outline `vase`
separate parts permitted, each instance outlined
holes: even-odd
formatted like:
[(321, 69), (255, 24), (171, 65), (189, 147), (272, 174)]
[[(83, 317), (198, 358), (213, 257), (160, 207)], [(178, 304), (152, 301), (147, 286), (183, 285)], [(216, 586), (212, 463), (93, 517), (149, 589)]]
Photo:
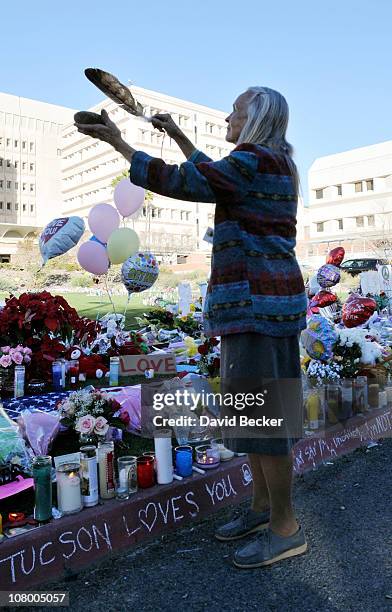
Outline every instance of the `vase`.
[(88, 446), (92, 445), (97, 447), (99, 442), (104, 442), (106, 437), (107, 436), (101, 436), (93, 433), (89, 434), (85, 434), (81, 433), (79, 435), (79, 442), (80, 446)]
[(14, 367), (4, 368), (0, 367), (0, 398), (3, 399), (12, 398), (14, 395)]

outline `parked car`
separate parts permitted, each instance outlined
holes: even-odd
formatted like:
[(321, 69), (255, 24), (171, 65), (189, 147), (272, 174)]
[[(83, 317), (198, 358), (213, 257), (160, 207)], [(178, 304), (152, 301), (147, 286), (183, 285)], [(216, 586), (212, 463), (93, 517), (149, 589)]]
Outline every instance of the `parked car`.
[(363, 259), (353, 259), (344, 261), (340, 266), (341, 270), (347, 272), (353, 276), (360, 274), (362, 272), (373, 270), (377, 270), (377, 266), (390, 264), (388, 260), (373, 258), (365, 258)]

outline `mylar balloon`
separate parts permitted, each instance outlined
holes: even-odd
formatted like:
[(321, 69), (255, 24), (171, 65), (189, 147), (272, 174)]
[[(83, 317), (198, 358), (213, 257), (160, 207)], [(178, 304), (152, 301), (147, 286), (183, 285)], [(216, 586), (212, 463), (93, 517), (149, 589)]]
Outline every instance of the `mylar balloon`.
[(136, 293), (141, 292), (150, 288), (158, 278), (159, 270), (158, 264), (154, 256), (150, 252), (143, 253), (139, 252), (124, 262), (121, 272), (123, 283), (129, 293)]
[(311, 358), (324, 361), (328, 361), (332, 356), (332, 349), (337, 337), (333, 324), (325, 318), (319, 315), (312, 315), (308, 322), (307, 327), (301, 334), (301, 341), (308, 354)]
[(337, 284), (340, 280), (340, 273), (339, 269), (335, 266), (331, 264), (325, 264), (318, 270), (317, 277), (317, 282), (322, 288), (326, 288), (331, 287)]
[(323, 308), (331, 305), (337, 301), (337, 296), (331, 292), (327, 290), (320, 290), (311, 300), (309, 306), (310, 310), (314, 313), (317, 313), (319, 310), (319, 308)]
[(143, 204), (145, 196), (145, 191), (143, 188), (133, 184), (129, 179), (125, 178), (116, 185), (113, 196), (115, 204), (118, 210), (123, 217), (128, 217), (137, 211)]
[(39, 239), (39, 245), (44, 264), (50, 259), (63, 254), (75, 246), (79, 241), (85, 230), (85, 225), (83, 219), (76, 216), (55, 219), (48, 224), (43, 231)]
[(326, 262), (327, 264), (331, 264), (335, 266), (339, 267), (343, 260), (345, 255), (345, 249), (342, 247), (336, 247), (330, 251), (327, 257)]
[(105, 203), (101, 203), (96, 205), (90, 210), (88, 220), (89, 226), (91, 231), (101, 242), (106, 243), (113, 231), (119, 227), (120, 221), (120, 217), (116, 209), (110, 205)]
[(129, 228), (120, 228), (114, 231), (113, 231), (108, 240), (107, 247), (107, 252), (111, 263), (116, 264), (123, 263), (127, 259), (138, 251), (140, 243), (137, 233), (133, 230)]
[(343, 307), (342, 316), (342, 321), (347, 328), (353, 328), (366, 323), (376, 310), (377, 306), (374, 299), (365, 297), (356, 297), (345, 303)]
[(109, 261), (105, 247), (98, 242), (89, 240), (81, 245), (78, 251), (77, 256), (78, 261), (82, 268), (83, 268), (88, 272), (97, 276), (105, 274), (108, 270), (109, 266)]

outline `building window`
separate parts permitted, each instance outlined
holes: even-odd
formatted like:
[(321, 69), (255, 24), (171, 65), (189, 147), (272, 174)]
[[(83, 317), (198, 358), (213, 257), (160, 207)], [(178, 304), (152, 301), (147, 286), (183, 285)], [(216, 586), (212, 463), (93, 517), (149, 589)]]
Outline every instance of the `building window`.
[(33, 213), (34, 211), (34, 205), (30, 205), (30, 212)]
[(14, 148), (17, 148), (19, 143), (18, 140), (14, 140)]
[(142, 213), (145, 218), (147, 214), (147, 209), (144, 205), (143, 207), (143, 213)]
[(26, 183), (22, 183), (22, 191), (26, 191), (27, 185)]
[(3, 210), (3, 201), (0, 201), (0, 210)]
[(27, 142), (26, 141), (22, 141), (22, 149), (25, 150), (27, 146)]
[(15, 203), (15, 209), (17, 212), (19, 208), (19, 204), (17, 203)]
[(30, 172), (33, 172), (34, 170), (34, 164), (32, 163), (30, 163)]
[(3, 187), (3, 180), (0, 180), (0, 189), (4, 188)]
[(337, 195), (340, 196), (342, 195), (342, 185), (340, 184), (341, 185), (337, 185)]
[(32, 152), (34, 151), (34, 144), (35, 143), (31, 142), (29, 144), (29, 151)]
[(18, 182), (15, 182), (15, 190), (18, 190), (19, 185)]
[(8, 168), (12, 167), (11, 166), (11, 160), (7, 159), (6, 162), (7, 169)]
[(17, 161), (15, 161), (14, 164), (15, 169), (18, 169), (19, 165), (19, 162)]
[(0, 158), (0, 167), (4, 166), (3, 165), (3, 160), (4, 159)]
[(11, 139), (9, 138), (7, 138), (6, 141), (6, 147), (10, 147), (11, 143)]
[(22, 162), (22, 170), (25, 170), (26, 168), (27, 163), (26, 162)]
[(360, 181), (355, 183), (355, 192), (362, 192), (363, 190), (362, 181)]
[(366, 185), (367, 191), (373, 191), (374, 189), (374, 184), (373, 179), (370, 179), (366, 180)]
[(373, 227), (375, 226), (375, 216), (373, 215), (371, 215), (367, 217), (368, 221), (368, 226)]
[(338, 219), (338, 228), (339, 230), (343, 230), (343, 219)]
[(151, 214), (152, 218), (155, 218), (157, 216), (156, 213), (156, 209), (154, 208), (151, 209)]
[(364, 227), (364, 217), (362, 216), (358, 217), (356, 217), (356, 226), (359, 227)]
[(26, 212), (26, 204), (23, 204), (22, 207), (23, 212)]
[(316, 193), (316, 199), (322, 199), (323, 197), (323, 189), (316, 189), (315, 195)]
[(30, 184), (30, 192), (33, 193), (34, 191), (34, 184)]
[(7, 210), (9, 210), (10, 212), (11, 208), (11, 202), (7, 202)]
[(324, 222), (321, 222), (316, 224), (316, 231), (319, 232), (323, 232), (324, 230)]
[(7, 179), (6, 187), (7, 185), (7, 189), (11, 189), (11, 181), (8, 181)]

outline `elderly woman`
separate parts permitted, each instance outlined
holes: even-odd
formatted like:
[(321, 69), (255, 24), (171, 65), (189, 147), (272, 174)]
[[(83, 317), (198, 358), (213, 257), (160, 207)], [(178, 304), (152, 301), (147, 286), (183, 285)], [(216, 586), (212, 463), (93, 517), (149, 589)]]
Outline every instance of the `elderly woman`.
[[(204, 329), (206, 336), (221, 336), (221, 387), (235, 392), (253, 389), (265, 380), (301, 382), (298, 335), (305, 326), (306, 300), (303, 281), (295, 256), (296, 219), (298, 180), (291, 147), (285, 139), (288, 120), (288, 105), (282, 94), (266, 87), (251, 87), (235, 100), (231, 114), (226, 119), (228, 124), (226, 140), (236, 145), (228, 157), (215, 162), (196, 149), (168, 115), (154, 115), (152, 124), (173, 138), (188, 159), (178, 167), (136, 150), (123, 141), (120, 131), (103, 110), (101, 114), (105, 125), (76, 125), (79, 132), (106, 141), (129, 161), (131, 182), (161, 195), (182, 200), (216, 203), (212, 267), (204, 313)], [(253, 479), (253, 497), (251, 507), (228, 523), (218, 528), (215, 535), (218, 540), (227, 541), (239, 539), (257, 531), (257, 538), (237, 550), (234, 556), (234, 565), (243, 568), (261, 567), (305, 552), (307, 548), (304, 534), (296, 519), (292, 503), (292, 446), (297, 436), (287, 429), (279, 436), (238, 434), (227, 438), (226, 443), (234, 451), (247, 453), (251, 464)], [(279, 413), (299, 422), (302, 402), (299, 383), (285, 397)]]

